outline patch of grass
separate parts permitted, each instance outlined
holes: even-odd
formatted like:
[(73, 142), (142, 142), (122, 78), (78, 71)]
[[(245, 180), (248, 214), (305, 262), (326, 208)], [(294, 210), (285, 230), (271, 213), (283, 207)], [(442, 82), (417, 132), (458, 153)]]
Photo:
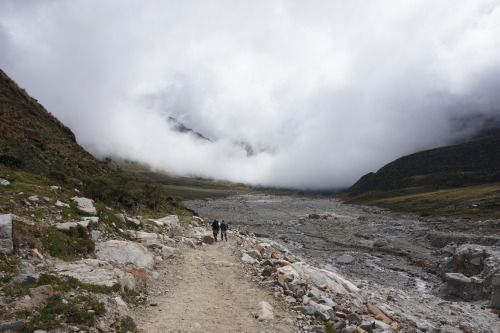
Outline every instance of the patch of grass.
[(7, 282), (14, 276), (18, 273), (18, 266), (19, 262), (11, 257), (1, 254), (0, 255), (0, 282)]
[(123, 317), (122, 317), (116, 328), (116, 332), (119, 333), (129, 333), (127, 332), (137, 333), (139, 332), (135, 323), (131, 317), (127, 316)]
[(145, 305), (147, 301), (147, 298), (136, 292), (132, 290), (125, 289), (125, 290), (121, 292), (121, 295), (124, 301), (127, 303), (135, 305)]
[[(96, 301), (91, 296), (80, 296), (63, 301), (63, 299), (61, 295), (56, 294), (49, 298), (46, 305), (40, 309), (38, 314), (32, 319), (27, 322), (22, 332), (32, 332), (35, 330), (50, 330), (60, 327), (62, 323), (73, 325), (80, 325), (91, 326), (95, 324), (96, 320), (96, 316), (100, 316), (104, 315), (105, 311), (104, 305)], [(94, 313), (88, 312), (92, 309)]]
[(373, 191), (362, 194), (354, 198), (344, 197), (348, 203), (358, 203), (383, 207), (396, 211), (401, 211), (418, 213), (427, 216), (444, 216), (468, 218), (477, 220), (482, 219), (496, 219), (500, 218), (500, 183), (494, 183), (492, 184), (480, 185), (458, 188), (434, 190), (427, 188), (407, 188), (394, 191)]
[(38, 285), (52, 284), (55, 290), (63, 291), (67, 292), (76, 289), (81, 289), (86, 291), (99, 293), (106, 294), (110, 294), (114, 292), (118, 292), (120, 289), (120, 284), (116, 284), (110, 287), (108, 286), (89, 284), (83, 283), (73, 277), (67, 276), (60, 277), (48, 274), (41, 274)]
[(325, 333), (337, 333), (336, 329), (333, 327), (331, 323), (327, 322), (320, 318), (321, 317), (315, 316), (316, 320), (319, 324), (323, 325), (325, 329)]
[(41, 242), (44, 248), (53, 256), (70, 261), (79, 259), (93, 253), (95, 249), (95, 245), (93, 241), (89, 239), (88, 231), (79, 225), (77, 228), (72, 228), (67, 234), (55, 228), (50, 227), (45, 230)]

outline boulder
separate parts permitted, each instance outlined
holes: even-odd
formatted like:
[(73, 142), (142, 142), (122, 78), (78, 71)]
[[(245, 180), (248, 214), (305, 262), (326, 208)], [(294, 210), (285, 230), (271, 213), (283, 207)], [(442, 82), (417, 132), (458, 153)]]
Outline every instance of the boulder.
[(166, 246), (161, 247), (162, 255), (164, 258), (168, 258), (173, 256), (174, 255), (180, 254), (180, 250), (179, 249)]
[(140, 226), (141, 225), (141, 221), (138, 219), (130, 217), (125, 217), (126, 221), (131, 223), (137, 226)]
[(192, 239), (188, 238), (182, 237), (182, 243), (183, 243), (194, 249), (196, 248), (196, 246)]
[(489, 299), (491, 306), (500, 308), (499, 292), (500, 284), (500, 248), (495, 246), (484, 246), (473, 244), (464, 244), (457, 248), (451, 259), (451, 263), (446, 266), (452, 271), (445, 274), (446, 280), (446, 286), (445, 290), (448, 294), (456, 296), (468, 301), (485, 299)]
[(257, 260), (256, 260), (250, 256), (246, 253), (243, 253), (242, 258), (241, 256), (241, 261), (242, 261), (246, 263), (253, 264), (257, 262)]
[(207, 233), (207, 231), (205, 228), (201, 227), (193, 227), (186, 234), (188, 237), (197, 238), (205, 237)]
[(132, 264), (138, 267), (144, 267), (150, 270), (154, 268), (154, 257), (149, 253), (145, 247), (140, 244), (134, 242), (111, 240), (106, 242), (97, 244), (96, 247), (96, 255), (99, 259), (113, 261), (122, 264)]
[(71, 263), (67, 263), (55, 264), (54, 270), (57, 274), (74, 277), (83, 283), (107, 286), (112, 286), (118, 282), (119, 277), (122, 273), (118, 270), (113, 268), (107, 261), (92, 259), (86, 259)]
[(358, 294), (359, 288), (349, 281), (340, 276), (340, 275), (324, 269), (320, 269), (303, 262), (298, 262), (291, 264), (300, 277), (300, 278), (305, 280), (309, 283), (317, 287), (325, 288), (337, 293), (344, 294)]
[(96, 223), (100, 222), (99, 221), (99, 217), (95, 216), (89, 216), (85, 217), (82, 217), (82, 220), (85, 221), (90, 221)]
[(131, 230), (125, 230), (125, 233), (130, 237), (133, 239), (140, 241), (150, 241), (155, 240), (159, 238), (159, 235), (155, 233), (150, 233), (141, 231)]
[(1, 178), (0, 179), (0, 185), (5, 186), (11, 185), (10, 184), (10, 182), (8, 180)]
[(12, 226), (12, 214), (5, 214), (0, 216), (0, 254), (9, 254), (13, 252)]
[(179, 219), (177, 215), (170, 215), (165, 217), (164, 217), (157, 220), (153, 220), (154, 224), (155, 223), (159, 226), (164, 226), (171, 229), (173, 228), (180, 227)]
[(93, 200), (91, 199), (80, 197), (76, 197), (76, 196), (70, 199), (78, 204), (77, 208), (81, 211), (91, 215), (97, 215), (97, 211), (93, 204)]
[(75, 228), (79, 225), (85, 228), (88, 227), (90, 221), (88, 220), (84, 220), (86, 221), (74, 222), (70, 222), (60, 223), (56, 225), (56, 228), (60, 230), (70, 230), (70, 228)]
[(261, 255), (259, 251), (257, 250), (250, 250), (245, 252), (246, 254), (254, 259), (260, 259), (261, 257)]

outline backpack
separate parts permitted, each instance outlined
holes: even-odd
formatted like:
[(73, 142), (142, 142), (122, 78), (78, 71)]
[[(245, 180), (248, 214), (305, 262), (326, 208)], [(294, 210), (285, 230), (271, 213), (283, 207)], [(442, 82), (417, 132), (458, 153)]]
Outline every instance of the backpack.
[(227, 221), (226, 223), (225, 221), (221, 223), (221, 230), (224, 231), (228, 230), (228, 226)]
[(218, 230), (219, 228), (219, 224), (217, 220), (215, 220), (212, 224), (212, 229), (214, 230)]

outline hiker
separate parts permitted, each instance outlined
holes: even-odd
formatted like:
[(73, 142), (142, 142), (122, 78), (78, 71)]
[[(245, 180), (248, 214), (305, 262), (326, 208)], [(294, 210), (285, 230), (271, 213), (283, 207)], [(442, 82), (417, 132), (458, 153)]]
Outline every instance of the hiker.
[(212, 223), (213, 236), (214, 236), (215, 241), (217, 241), (217, 235), (219, 231), (219, 222), (215, 219)]
[(223, 219), (222, 222), (220, 226), (221, 232), (221, 241), (224, 240), (224, 236), (227, 243), (227, 236), (228, 224)]

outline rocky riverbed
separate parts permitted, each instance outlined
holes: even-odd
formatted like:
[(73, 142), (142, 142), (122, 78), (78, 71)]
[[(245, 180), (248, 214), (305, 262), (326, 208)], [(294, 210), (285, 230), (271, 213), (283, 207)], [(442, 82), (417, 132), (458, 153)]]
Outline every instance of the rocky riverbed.
[(393, 213), (379, 208), (347, 205), (336, 199), (329, 199), (260, 195), (246, 195), (220, 199), (188, 201), (185, 205), (205, 218), (229, 221), (231, 228), (249, 232), (281, 242), (295, 255), (303, 257), (316, 266), (342, 275), (357, 285), (367, 302), (377, 303), (382, 310), (394, 318), (411, 323), (417, 331), (440, 332), (500, 332), (500, 320), (497, 308), (500, 296), (500, 260), (499, 256), (500, 234), (499, 220), (477, 221), (443, 218), (424, 218), (414, 215)]

